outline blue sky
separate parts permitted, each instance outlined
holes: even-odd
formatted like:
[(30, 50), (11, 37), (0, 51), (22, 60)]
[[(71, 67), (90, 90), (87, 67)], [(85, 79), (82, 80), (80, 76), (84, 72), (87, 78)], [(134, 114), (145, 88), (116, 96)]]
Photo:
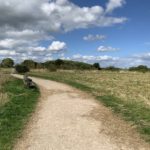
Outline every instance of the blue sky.
[[(134, 55), (143, 55), (141, 54), (150, 52), (150, 29), (149, 31), (150, 23), (150, 18), (149, 20), (150, 12), (150, 1), (146, 0), (126, 0), (126, 4), (121, 8), (115, 10), (112, 14), (116, 16), (123, 16), (128, 18), (128, 20), (124, 23), (119, 25), (115, 25), (110, 27), (105, 27), (101, 28), (97, 27), (93, 27), (89, 29), (85, 29), (77, 30), (61, 35), (58, 36), (58, 39), (63, 40), (65, 39), (65, 42), (69, 42), (68, 47), (69, 50), (67, 56), (71, 56), (78, 53), (78, 54), (85, 55), (95, 55), (93, 56), (102, 55), (107, 55), (115, 57), (131, 57)], [(79, 0), (71, 0), (75, 3), (80, 6), (87, 6), (98, 5), (105, 6), (106, 2), (106, 0), (94, 0), (90, 1), (86, 0), (81, 1)], [(87, 35), (89, 34), (94, 34), (92, 35), (100, 34), (108, 36), (106, 37), (108, 38), (103, 41), (96, 41), (88, 42), (83, 40), (83, 36)], [(110, 46), (117, 48), (119, 48), (119, 50), (115, 52), (102, 52), (104, 53), (97, 52), (97, 47), (101, 45)]]
[[(150, 18), (149, 20), (150, 12), (150, 0), (90, 0), (52, 0), (48, 1), (32, 0), (26, 3), (16, 0), (13, 3), (11, 0), (7, 0), (4, 2), (0, 0), (0, 10), (4, 9), (0, 15), (0, 25), (1, 29), (0, 40), (0, 58), (11, 57), (17, 61), (21, 61), (25, 59), (33, 59), (37, 61), (45, 61), (59, 58), (64, 59), (81, 61), (91, 63), (98, 62), (103, 66), (116, 65), (114, 66), (123, 67), (136, 66), (142, 64), (150, 67)], [(14, 15), (8, 15), (8, 11)], [(16, 6), (16, 9), (13, 7)]]

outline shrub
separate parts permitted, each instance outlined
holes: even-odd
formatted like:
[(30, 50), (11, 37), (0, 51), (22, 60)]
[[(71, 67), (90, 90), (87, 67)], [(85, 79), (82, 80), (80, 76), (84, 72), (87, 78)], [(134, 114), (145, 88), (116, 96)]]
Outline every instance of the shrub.
[(35, 69), (37, 65), (37, 62), (36, 62), (32, 60), (24, 60), (21, 64), (21, 65), (26, 66), (31, 69), (31, 68)]
[(100, 64), (99, 63), (95, 63), (93, 64), (94, 68), (95, 68), (99, 70), (101, 69), (100, 66)]
[(60, 59), (56, 59), (58, 60), (55, 60), (55, 64), (58, 68), (59, 67), (64, 64), (64, 61)]
[(119, 71), (121, 69), (113, 66), (108, 66), (110, 67), (105, 68), (106, 70), (113, 71)]
[(140, 65), (136, 67), (131, 67), (130, 66), (129, 71), (137, 71), (145, 73), (145, 72), (149, 71), (149, 68), (148, 67), (143, 65)]
[(29, 72), (29, 68), (27, 66), (21, 65), (16, 65), (15, 68), (16, 72), (19, 73), (24, 73)]

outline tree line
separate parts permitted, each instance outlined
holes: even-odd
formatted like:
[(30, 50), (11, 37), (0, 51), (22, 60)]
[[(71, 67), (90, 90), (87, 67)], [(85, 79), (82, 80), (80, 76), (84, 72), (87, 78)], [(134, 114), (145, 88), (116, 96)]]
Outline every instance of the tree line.
[[(90, 64), (82, 62), (73, 61), (69, 60), (63, 60), (59, 59), (51, 61), (47, 61), (42, 63), (31, 60), (25, 60), (19, 64), (15, 64), (13, 59), (9, 58), (6, 58), (2, 60), (0, 64), (0, 67), (7, 68), (11, 68), (15, 67), (17, 69), (15, 70), (20, 70), (20, 72), (27, 72), (31, 69), (46, 69), (50, 71), (56, 71), (57, 69), (70, 70), (101, 70), (118, 71), (123, 70), (123, 69), (112, 66), (106, 67), (107, 68), (102, 68), (99, 63)], [(135, 71), (144, 72), (150, 71), (150, 68), (144, 65), (140, 65), (136, 67), (131, 67), (127, 70), (131, 71)]]
[(13, 59), (9, 58), (6, 58), (2, 60), (0, 66), (4, 68), (11, 68), (15, 67), (17, 71), (18, 70), (21, 70), (19, 71), (23, 72), (23, 70), (29, 71), (31, 69), (46, 69), (50, 71), (56, 71), (57, 69), (70, 70), (89, 70), (100, 69), (100, 65), (98, 63), (94, 65), (85, 63), (84, 62), (80, 62), (67, 60), (63, 60), (59, 59), (51, 61), (47, 61), (42, 63), (31, 60), (25, 60), (19, 64), (15, 64)]

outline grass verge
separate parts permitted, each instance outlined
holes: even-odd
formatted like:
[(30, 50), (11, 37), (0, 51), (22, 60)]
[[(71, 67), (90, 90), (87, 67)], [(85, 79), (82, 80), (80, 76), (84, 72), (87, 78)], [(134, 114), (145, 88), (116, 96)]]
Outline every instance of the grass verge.
[(21, 136), (22, 131), (24, 127), (27, 122), (29, 117), (30, 117), (32, 112), (33, 112), (37, 102), (37, 100), (39, 96), (39, 90), (37, 89), (29, 89), (25, 88), (22, 81), (21, 80), (13, 79), (13, 80), (6, 82), (3, 87), (3, 90), (8, 93), (10, 100), (10, 101), (0, 108), (0, 150), (9, 150), (13, 149), (13, 145), (15, 144), (17, 138)]
[(117, 113), (121, 114), (125, 121), (126, 120), (132, 122), (133, 125), (137, 125), (136, 126), (138, 130), (141, 134), (144, 139), (148, 142), (150, 143), (150, 108), (145, 106), (145, 104), (143, 102), (139, 103), (141, 102), (130, 101), (132, 102), (127, 101), (123, 101), (120, 99), (111, 95), (106, 95), (108, 96), (98, 96), (97, 99), (102, 102), (103, 102), (104, 105), (111, 108), (115, 113)]
[(91, 93), (94, 97), (95, 95), (96, 99), (103, 103), (105, 106), (110, 107), (113, 111), (114, 112), (122, 116), (123, 119), (131, 122), (137, 129), (145, 140), (150, 143), (150, 108), (147, 106), (141, 101), (142, 102), (132, 101), (124, 101), (119, 98), (112, 95), (107, 94), (109, 95), (98, 96), (96, 92), (95, 93), (95, 89), (88, 86), (69, 79), (65, 79), (60, 76), (54, 76), (42, 75), (38, 74), (38, 75), (34, 73), (31, 73), (29, 74), (35, 77), (38, 77), (55, 81), (65, 83), (86, 92)]

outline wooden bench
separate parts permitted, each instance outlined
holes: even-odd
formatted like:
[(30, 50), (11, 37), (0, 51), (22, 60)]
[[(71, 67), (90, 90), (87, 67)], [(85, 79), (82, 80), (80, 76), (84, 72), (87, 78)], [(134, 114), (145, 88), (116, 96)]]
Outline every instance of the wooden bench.
[(24, 85), (29, 88), (35, 88), (36, 86), (36, 84), (31, 80), (33, 79), (28, 78), (27, 74), (25, 74), (23, 78)]

